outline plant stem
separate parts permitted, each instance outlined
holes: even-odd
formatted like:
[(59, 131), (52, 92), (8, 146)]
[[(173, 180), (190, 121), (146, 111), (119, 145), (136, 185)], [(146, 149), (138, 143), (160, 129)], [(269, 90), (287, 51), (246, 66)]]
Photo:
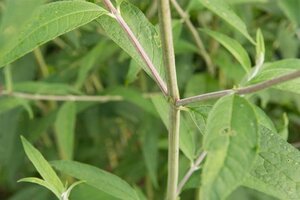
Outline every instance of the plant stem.
[(49, 75), (49, 71), (46, 63), (43, 57), (43, 55), (39, 47), (34, 50), (34, 54), (40, 68), (41, 72), (43, 78), (48, 76)]
[(137, 51), (138, 52), (150, 71), (155, 81), (160, 88), (164, 95), (167, 96), (168, 93), (166, 84), (165, 83), (162, 78), (159, 74), (153, 63), (144, 49), (131, 29), (125, 21), (118, 10), (113, 5), (110, 0), (103, 0), (104, 3), (111, 13), (115, 18), (125, 32)]
[(298, 70), (291, 73), (286, 74), (269, 80), (242, 88), (225, 90), (209, 93), (195, 96), (182, 99), (177, 101), (176, 105), (179, 106), (183, 106), (188, 104), (202, 101), (207, 100), (218, 98), (231, 94), (240, 94), (240, 95), (253, 93), (270, 87), (279, 84), (295, 79), (300, 77), (300, 70)]
[(179, 140), (180, 110), (176, 107), (175, 103), (179, 98), (179, 92), (177, 83), (177, 79), (175, 61), (172, 30), (171, 14), (170, 9), (170, 4), (169, 0), (159, 0), (158, 4), (159, 10), (159, 16), (161, 36), (163, 52), (164, 63), (166, 70), (167, 81), (167, 85), (169, 93), (169, 103), (170, 107), (169, 116), (169, 136), (168, 159), (168, 174), (167, 193), (166, 200), (176, 200), (177, 196), (177, 189), (179, 165)]
[(85, 96), (65, 95), (47, 95), (37, 94), (33, 94), (18, 92), (11, 92), (8, 90), (4, 90), (0, 92), (0, 97), (3, 96), (8, 96), (25, 99), (32, 100), (37, 100), (56, 101), (72, 101), (91, 102), (102, 102), (115, 101), (119, 101), (123, 100), (123, 97), (121, 96)]
[(176, 0), (170, 0), (175, 9), (180, 16), (184, 21), (186, 23), (187, 27), (191, 33), (196, 45), (198, 48), (198, 53), (204, 60), (207, 66), (208, 70), (211, 75), (215, 75), (215, 68), (210, 56), (206, 50), (203, 43), (201, 38), (197, 30), (191, 21), (188, 14), (183, 10)]
[(182, 190), (183, 186), (185, 185), (192, 175), (193, 173), (199, 169), (200, 165), (206, 156), (207, 154), (207, 152), (202, 152), (196, 160), (192, 165), (188, 171), (178, 185), (177, 191), (177, 195), (179, 195)]
[(5, 82), (5, 83), (7, 90), (7, 92), (10, 93), (13, 91), (13, 83), (11, 71), (11, 67), (12, 66), (8, 65), (4, 68)]

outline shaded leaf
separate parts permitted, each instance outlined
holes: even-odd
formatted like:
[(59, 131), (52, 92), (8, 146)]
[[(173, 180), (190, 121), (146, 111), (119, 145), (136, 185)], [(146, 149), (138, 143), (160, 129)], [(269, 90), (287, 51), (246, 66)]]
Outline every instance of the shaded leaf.
[[(194, 141), (193, 134), (185, 119), (181, 116), (180, 125), (180, 148), (187, 158), (193, 161), (193, 160), (195, 156), (195, 145)], [(168, 129), (169, 125), (168, 116), (169, 110), (169, 106), (166, 100), (163, 96), (159, 95), (155, 95), (157, 96), (152, 96), (151, 99), (155, 107), (161, 118), (167, 129)]]
[(251, 62), (248, 54), (241, 44), (237, 41), (221, 33), (213, 31), (206, 29), (201, 29), (201, 31), (209, 35), (215, 39), (223, 45), (237, 60), (242, 66), (244, 70), (248, 73), (250, 71), (251, 67)]
[(71, 160), (72, 160), (73, 156), (74, 146), (74, 135), (75, 131), (76, 113), (76, 103), (72, 102), (66, 102), (68, 103), (64, 103), (58, 112), (57, 117), (55, 123), (55, 132), (58, 145), (59, 152), (62, 159)]
[(226, 2), (227, 1), (211, 0), (199, 0), (203, 5), (211, 11), (213, 12), (224, 20), (232, 26), (238, 31), (244, 35), (251, 43), (255, 44), (254, 40), (252, 39), (247, 30), (246, 26), (239, 16), (238, 17), (235, 13)]

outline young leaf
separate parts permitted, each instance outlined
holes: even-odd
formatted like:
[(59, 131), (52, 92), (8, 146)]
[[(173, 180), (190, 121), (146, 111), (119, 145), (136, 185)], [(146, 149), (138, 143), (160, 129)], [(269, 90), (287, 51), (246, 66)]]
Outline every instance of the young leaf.
[(203, 141), (204, 149), (208, 152), (202, 173), (202, 182), (201, 195), (203, 199), (208, 200), (224, 199), (241, 184), (243, 180), (250, 171), (251, 170), (257, 156), (257, 151), (259, 143), (257, 127), (257, 121), (255, 113), (251, 104), (247, 100), (235, 95), (230, 95), (220, 99), (214, 106), (208, 117), (207, 130)]
[(255, 42), (251, 37), (248, 32), (246, 26), (239, 16), (238, 17), (235, 13), (226, 2), (227, 1), (213, 0), (198, 0), (202, 3), (201, 4), (220, 17), (232, 26), (238, 31), (244, 35), (251, 43), (255, 44)]
[[(120, 12), (122, 16), (137, 38), (153, 63), (161, 77), (165, 80), (165, 74), (163, 65), (162, 60), (162, 51), (160, 42), (159, 34), (156, 29), (148, 20), (145, 16), (139, 9), (128, 2), (122, 1), (119, 6)], [(151, 76), (152, 76), (148, 68), (145, 63), (141, 58), (140, 54), (138, 53), (130, 40), (125, 32), (115, 18), (113, 18), (110, 16), (104, 15), (97, 19), (97, 20), (101, 25), (106, 32), (109, 37), (116, 43), (136, 61), (137, 65), (141, 67)]]
[[(262, 69), (250, 82), (250, 84), (257, 83), (264, 81), (269, 80), (276, 77), (281, 76), (285, 74), (291, 73), (300, 69), (300, 59), (286, 59), (284, 60), (278, 61), (270, 63), (265, 63), (262, 68)], [(274, 86), (274, 87), (282, 90), (287, 91), (293, 92), (299, 94), (300, 92), (300, 79), (295, 79), (288, 82)]]
[(88, 23), (101, 15), (105, 14), (107, 11), (100, 7), (95, 4), (83, 1), (62, 1), (60, 2), (54, 2), (40, 7), (33, 15), (26, 26), (19, 34), (17, 39), (12, 43), (4, 48), (0, 49), (0, 67), (4, 66), (10, 63), (28, 53), (38, 46), (78, 27)]
[(63, 104), (58, 113), (57, 116), (55, 123), (55, 132), (58, 145), (59, 152), (62, 159), (71, 160), (72, 160), (73, 156), (74, 146), (74, 134), (75, 130), (76, 114), (76, 104), (73, 102), (68, 102)]
[(44, 187), (48, 189), (55, 194), (55, 195), (59, 200), (61, 195), (62, 194), (58, 193), (58, 191), (53, 187), (54, 186), (49, 183), (39, 178), (31, 177), (27, 177), (29, 178), (24, 178), (17, 181), (20, 182), (24, 182), (33, 183)]
[(100, 169), (93, 166), (73, 161), (56, 161), (51, 163), (55, 168), (64, 173), (74, 177), (81, 180), (85, 181), (85, 183), (98, 189), (120, 199), (129, 200), (137, 200), (139, 199), (134, 189), (130, 185), (120, 178), (112, 174)]
[(50, 165), (45, 159), (39, 151), (28, 142), (25, 138), (21, 136), (22, 143), (26, 154), (39, 173), (47, 184), (48, 185), (52, 187), (55, 192), (55, 194), (62, 194), (64, 191), (64, 187), (61, 181), (58, 177), (54, 170), (52, 169)]
[(221, 33), (213, 31), (206, 29), (201, 29), (201, 31), (207, 34), (212, 37), (223, 45), (237, 60), (242, 66), (244, 70), (245, 70), (248, 74), (251, 68), (251, 62), (248, 54), (241, 44), (237, 41)]
[(249, 175), (243, 184), (248, 187), (258, 190), (281, 199), (289, 200), (300, 199), (300, 155), (299, 151), (291, 145), (286, 142), (279, 134), (273, 132), (269, 129), (261, 125), (260, 124), (259, 130), (261, 134), (260, 145), (261, 148), (259, 152), (259, 156), (256, 162), (254, 167)]

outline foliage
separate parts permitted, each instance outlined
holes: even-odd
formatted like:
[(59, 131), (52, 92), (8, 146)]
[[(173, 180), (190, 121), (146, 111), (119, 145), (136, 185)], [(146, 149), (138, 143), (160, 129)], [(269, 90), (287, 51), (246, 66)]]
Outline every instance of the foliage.
[[(299, 14), (300, 4), (298, 0), (283, 1), (277, 0), (170, 0), (172, 8), (172, 23), (176, 60), (178, 86), (181, 98), (175, 102), (165, 92), (168, 74), (163, 63), (164, 53), (158, 23), (157, 5), (160, 1), (117, 0), (113, 2), (115, 9), (108, 6), (108, 0), (67, 0), (63, 1), (47, 0), (2, 0), (0, 6), (0, 199), (32, 199), (33, 194), (37, 199), (81, 200), (120, 199), (128, 200), (165, 199), (167, 180), (170, 170), (168, 152), (168, 133), (172, 130), (171, 109), (181, 110), (179, 145), (180, 150), (177, 195), (182, 199), (221, 200), (225, 199), (254, 200), (278, 199), (291, 200), (300, 199), (300, 156), (299, 149), (300, 111), (299, 74), (291, 80), (290, 75), (300, 73), (300, 19)], [(194, 103), (181, 103), (188, 97), (192, 97)], [(262, 86), (261, 90), (242, 90), (247, 88), (255, 89)], [(278, 79), (280, 84), (271, 84)], [(203, 95), (197, 101), (197, 95)], [(215, 91), (223, 91), (216, 95)]]

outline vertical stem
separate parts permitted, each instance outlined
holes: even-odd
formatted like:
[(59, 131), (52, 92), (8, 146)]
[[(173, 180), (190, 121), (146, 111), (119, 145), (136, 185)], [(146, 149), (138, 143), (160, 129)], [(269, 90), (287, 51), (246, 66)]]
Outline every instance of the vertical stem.
[(38, 47), (34, 50), (34, 54), (38, 64), (40, 68), (41, 73), (43, 78), (48, 76), (49, 74), (48, 68), (43, 56), (43, 55), (39, 47)]
[(168, 200), (176, 200), (177, 196), (178, 171), (179, 163), (179, 132), (180, 116), (180, 112), (176, 106), (176, 101), (179, 100), (179, 93), (178, 89), (176, 72), (174, 51), (171, 20), (170, 4), (169, 0), (159, 0), (159, 15), (161, 35), (162, 45), (163, 50), (164, 64), (166, 69), (167, 75), (167, 84), (169, 99), (170, 108), (169, 115), (169, 136), (168, 169), (167, 197), (165, 198)]
[(11, 67), (12, 66), (8, 65), (4, 68), (5, 81), (6, 89), (9, 93), (13, 92), (13, 83), (11, 71)]

